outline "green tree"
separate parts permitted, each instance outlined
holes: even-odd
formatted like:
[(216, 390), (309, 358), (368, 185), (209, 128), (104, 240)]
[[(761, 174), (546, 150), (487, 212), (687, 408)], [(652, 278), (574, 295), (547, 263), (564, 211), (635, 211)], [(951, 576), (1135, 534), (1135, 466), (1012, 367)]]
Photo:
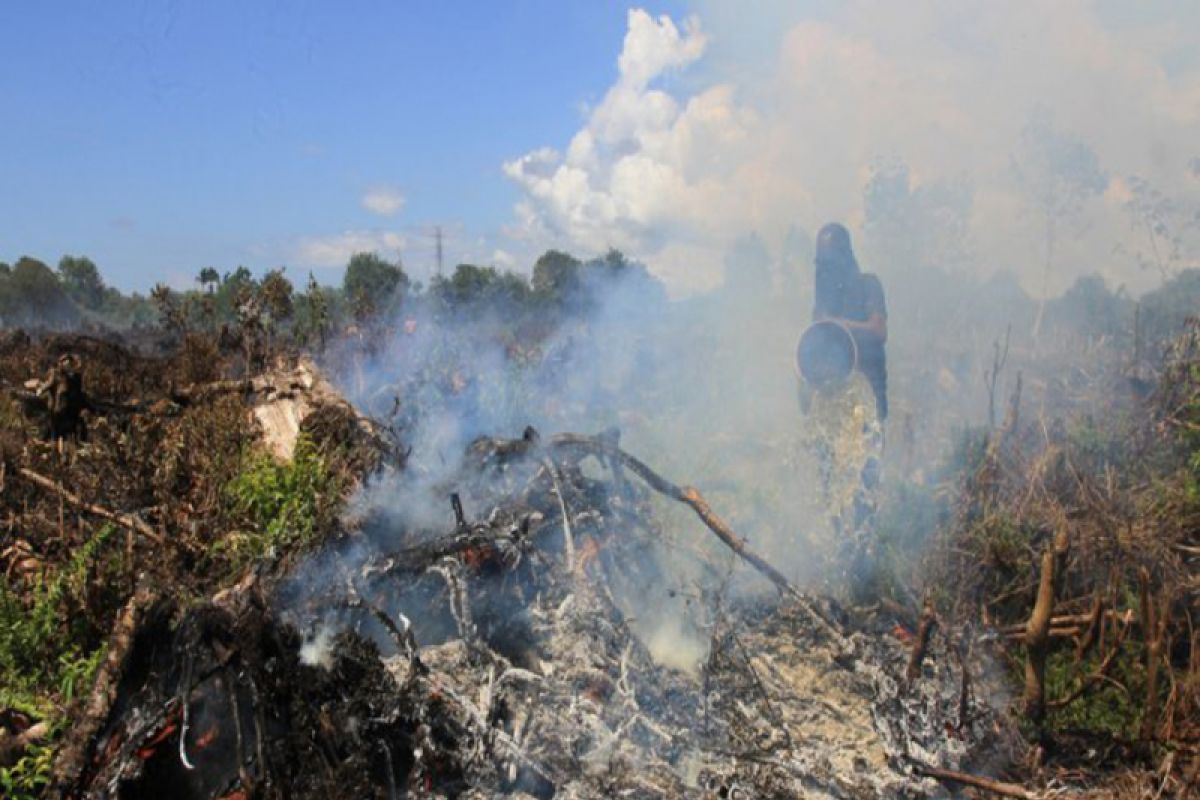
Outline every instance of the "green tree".
[(348, 263), (343, 281), (343, 293), (355, 310), (355, 315), (362, 320), (388, 307), (401, 298), (410, 282), (400, 263), (391, 263), (374, 253), (361, 252), (353, 255)]
[(1057, 328), (1066, 328), (1088, 338), (1104, 336), (1118, 336), (1128, 333), (1134, 314), (1132, 301), (1121, 291), (1111, 292), (1102, 276), (1096, 275), (1081, 276), (1062, 296), (1048, 302), (1046, 323)]
[(581, 276), (581, 292), (576, 309), (590, 309), (603, 302), (614, 313), (626, 313), (636, 310), (641, 312), (667, 301), (666, 289), (658, 279), (651, 275), (643, 264), (630, 260), (619, 250), (611, 247), (603, 257), (590, 260), (583, 265)]
[(1053, 267), (1057, 245), (1063, 229), (1078, 217), (1087, 201), (1101, 194), (1107, 185), (1107, 177), (1093, 149), (1084, 141), (1055, 127), (1050, 113), (1043, 108), (1034, 113), (1022, 132), (1013, 160), (1013, 171), (1018, 184), (1043, 222), (1044, 244), (1043, 286), (1033, 330), (1034, 337), (1038, 335), (1044, 315), (1049, 280)]
[(239, 265), (234, 271), (225, 273), (222, 280), (223, 284), (237, 286), (241, 286), (253, 283), (253, 277), (251, 271), (244, 266)]
[(448, 310), (459, 310), (486, 307), (511, 313), (519, 310), (529, 296), (529, 286), (523, 277), (510, 272), (500, 272), (493, 267), (459, 263), (451, 277), (436, 276), (430, 287), (430, 293), (442, 308)]
[(298, 326), (301, 339), (307, 344), (312, 336), (316, 336), (320, 353), (325, 349), (327, 333), (331, 324), (329, 302), (325, 290), (320, 286), (310, 271), (306, 286), (306, 290), (301, 299), (301, 307), (303, 314)]
[[(793, 225), (788, 230), (783, 240), (780, 259), (780, 294), (782, 299), (794, 307), (808, 307), (813, 291), (814, 268), (813, 263), (815, 249), (813, 239), (804, 228)], [(802, 298), (802, 302), (797, 301)]]
[(28, 257), (21, 257), (13, 267), (7, 281), (9, 290), (12, 316), (27, 323), (54, 325), (73, 324), (78, 321), (78, 311), (64, 290), (55, 273), (44, 262)]
[(581, 286), (581, 273), (582, 263), (576, 258), (566, 253), (556, 250), (549, 250), (539, 257), (533, 268), (531, 285), (534, 293), (539, 299), (562, 305), (569, 304), (578, 297)]
[(285, 268), (280, 268), (268, 271), (262, 280), (260, 286), (265, 307), (271, 318), (272, 323), (277, 324), (285, 322), (292, 318), (294, 309), (293, 302), (294, 289), (292, 284), (285, 274)]
[(161, 325), (182, 339), (188, 332), (190, 322), (187, 305), (180, 296), (164, 284), (158, 282), (151, 290), (151, 300), (159, 311)]
[(104, 302), (106, 294), (106, 287), (94, 262), (84, 256), (79, 257), (64, 255), (58, 263), (58, 277), (67, 293), (76, 304), (83, 308), (94, 311), (100, 309)]
[(197, 277), (197, 281), (210, 295), (214, 292), (221, 279), (219, 272), (214, 267), (206, 267), (201, 269)]
[(732, 291), (741, 296), (761, 297), (770, 293), (772, 281), (771, 270), (771, 258), (761, 237), (755, 231), (737, 238), (724, 258), (724, 282), (726, 290)]
[(294, 309), (293, 298), (293, 285), (284, 275), (285, 268), (280, 268), (268, 271), (259, 285), (259, 293), (261, 297), (261, 304), (266, 316), (266, 331), (269, 351), (271, 348), (271, 340), (280, 327), (292, 318)]
[(1148, 344), (1159, 345), (1183, 333), (1188, 317), (1195, 317), (1200, 306), (1200, 269), (1190, 268), (1181, 270), (1159, 288), (1144, 295), (1141, 300), (1141, 325)]
[(234, 286), (234, 293), (233, 301), (235, 317), (240, 330), (245, 360), (245, 373), (248, 377), (253, 373), (256, 362), (260, 360), (262, 355), (260, 341), (264, 332), (264, 296), (255, 283), (251, 280), (237, 282)]
[(12, 267), (5, 262), (0, 262), (0, 326), (6, 325), (11, 318), (14, 304), (10, 282)]
[(240, 265), (236, 270), (224, 274), (213, 295), (214, 313), (217, 319), (223, 322), (237, 321), (240, 325), (241, 319), (238, 308), (239, 302), (243, 300), (247, 294), (256, 294), (258, 288), (249, 269)]
[(1124, 181), (1129, 190), (1129, 198), (1124, 204), (1135, 240), (1129, 244), (1121, 244), (1116, 250), (1129, 253), (1140, 267), (1157, 269), (1163, 281), (1167, 281), (1190, 263), (1195, 263), (1196, 252), (1200, 245), (1200, 207), (1185, 195), (1178, 196), (1165, 192), (1143, 177), (1132, 174)]
[(964, 179), (914, 183), (908, 165), (898, 160), (880, 160), (872, 164), (863, 192), (864, 219), (863, 230), (867, 261), (895, 274), (937, 274), (959, 270), (970, 262), (969, 230), (974, 198), (974, 188)]

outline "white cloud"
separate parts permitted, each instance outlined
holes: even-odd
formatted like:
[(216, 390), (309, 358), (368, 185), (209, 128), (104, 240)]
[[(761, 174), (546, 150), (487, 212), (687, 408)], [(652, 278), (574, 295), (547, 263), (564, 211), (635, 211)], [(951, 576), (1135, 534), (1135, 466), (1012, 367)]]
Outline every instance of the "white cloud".
[(308, 267), (344, 267), (352, 255), (361, 252), (374, 252), (386, 257), (396, 257), (407, 245), (407, 238), (399, 233), (382, 230), (355, 230), (326, 236), (305, 237), (299, 240), (293, 249), (293, 262)]
[[(694, 17), (681, 25), (631, 10), (615, 81), (569, 142), (551, 143), (503, 165), (522, 193), (509, 233), (528, 244), (565, 246), (586, 254), (614, 245), (642, 258), (678, 288), (709, 286), (719, 279), (723, 254), (735, 237), (756, 229), (775, 247), (794, 224), (812, 230), (832, 218), (861, 227), (864, 213), (862, 189), (871, 164), (882, 158), (900, 159), (920, 186), (966, 179), (974, 188), (969, 234), (981, 274), (1000, 267), (1016, 269), (1030, 289), (1040, 288), (1042, 230), (1013, 178), (1012, 157), (1023, 128), (1036, 108), (1049, 109), (1057, 128), (1088, 143), (1112, 178), (1140, 174), (1169, 194), (1195, 192), (1188, 167), (1200, 152), (1200, 63), (1177, 55), (1200, 42), (1200, 14), (1173, 26), (1157, 20), (1113, 21), (1084, 0), (1030, 0), (1019, 11), (1006, 4), (929, 0), (893, 5), (858, 0), (836, 6), (824, 19), (804, 18), (801, 4), (764, 5), (776, 18), (720, 12), (709, 0), (697, 2), (720, 27), (707, 34)], [(1113, 255), (1115, 244), (1130, 231), (1119, 191), (1088, 200), (1078, 236), (1064, 236), (1050, 290), (1058, 290), (1080, 273), (1101, 269), (1113, 281), (1134, 283), (1151, 278)], [(663, 87), (665, 74), (688, 69), (687, 93)]]
[(382, 216), (394, 216), (402, 210), (406, 202), (406, 197), (394, 186), (377, 186), (369, 189), (361, 199), (361, 206), (371, 213)]
[(628, 29), (618, 61), (618, 66), (622, 82), (629, 85), (643, 87), (653, 79), (668, 70), (685, 66), (701, 56), (707, 43), (707, 38), (700, 30), (698, 21), (694, 16), (685, 20), (682, 33), (668, 15), (661, 15), (656, 21), (642, 9), (633, 9), (628, 12)]
[(513, 254), (501, 248), (496, 248), (492, 250), (491, 258), (491, 262), (498, 268), (512, 270), (517, 266), (517, 261)]
[(655, 19), (637, 9), (628, 14), (628, 30), (618, 62), (619, 77), (598, 106), (591, 111), (586, 126), (573, 137), (564, 154), (546, 146), (504, 164), (504, 170), (526, 193), (517, 208), (516, 237), (529, 240), (560, 241), (593, 253), (611, 246), (640, 252), (650, 239), (660, 239), (678, 225), (689, 227), (697, 222), (687, 208), (721, 201), (711, 194), (719, 187), (707, 180), (692, 181), (691, 174), (697, 172), (693, 155), (711, 164), (722, 159), (706, 147), (717, 142), (735, 147), (742, 138), (741, 127), (751, 112), (733, 107), (730, 87), (718, 86), (699, 94), (681, 107), (674, 97), (650, 85), (666, 72), (687, 66), (702, 56), (708, 40), (695, 19), (686, 20), (680, 30), (666, 15)]

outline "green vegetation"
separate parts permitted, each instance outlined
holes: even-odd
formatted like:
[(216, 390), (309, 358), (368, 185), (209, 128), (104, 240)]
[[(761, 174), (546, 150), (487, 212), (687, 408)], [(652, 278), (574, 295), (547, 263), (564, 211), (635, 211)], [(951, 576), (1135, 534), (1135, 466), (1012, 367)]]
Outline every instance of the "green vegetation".
[(0, 788), (5, 798), (37, 797), (48, 781), (55, 740), (66, 722), (67, 707), (89, 684), (103, 654), (98, 634), (87, 615), (79, 612), (86, 607), (89, 577), (102, 559), (106, 543), (111, 539), (115, 529), (107, 525), (75, 553), (65, 568), (51, 576), (37, 576), (29, 590), (19, 593), (6, 584), (0, 586), (0, 673), (5, 677), (0, 689), (0, 708), (13, 708), (50, 723), (50, 738), (32, 747), (12, 767), (0, 767)]
[(1188, 318), (1194, 316), (1200, 308), (1200, 268), (1187, 268), (1164, 282), (1162, 286), (1146, 294), (1141, 300), (1141, 312), (1144, 335), (1148, 342), (1167, 341), (1183, 329)]
[(530, 286), (522, 277), (509, 272), (501, 272), (492, 267), (482, 267), (469, 264), (459, 264), (449, 278), (436, 276), (430, 286), (430, 294), (440, 312), (475, 311), (489, 308), (509, 308), (528, 304), (531, 292)]
[(343, 295), (349, 304), (356, 319), (363, 321), (380, 312), (388, 310), (402, 299), (409, 284), (409, 279), (399, 264), (393, 264), (373, 253), (357, 253), (352, 256), (346, 268), (342, 288)]
[(318, 540), (320, 535), (330, 528), (341, 502), (342, 480), (317, 450), (309, 438), (303, 435), (298, 439), (292, 460), (282, 463), (268, 453), (257, 451), (248, 453), (242, 469), (225, 487), (226, 511), (232, 531), (214, 545), (214, 555), (238, 569), (256, 559), (303, 552)]
[(11, 767), (0, 767), (0, 794), (12, 800), (33, 800), (39, 797), (48, 785), (55, 752), (54, 746), (48, 743), (33, 746)]
[[(1025, 697), (1014, 709), (1030, 739), (1046, 745), (1060, 764), (1069, 764), (1077, 752), (1121, 751), (1128, 764), (1160, 765), (1172, 748), (1194, 740), (1196, 711), (1200, 707), (1191, 613), (1195, 600), (1194, 566), (1187, 561), (1200, 520), (1200, 323), (1191, 319), (1166, 349), (1154, 393), (1114, 396), (1111, 383), (1097, 382), (1058, 418), (1045, 416), (995, 430), (965, 434), (939, 479), (937, 541), (923, 583), (946, 617), (968, 625), (981, 618), (998, 631), (997, 656), (1006, 664), (1014, 697)], [(1051, 602), (1039, 616), (1033, 609), (1040, 586), (1050, 587)], [(1036, 679), (1039, 660), (1044, 658), (1044, 682)], [(1127, 374), (1112, 379), (1119, 387)], [(1034, 665), (1027, 682), (1026, 664)]]
[[(1105, 680), (1077, 700), (1050, 714), (1049, 723), (1051, 731), (1085, 731), (1130, 740), (1135, 737), (1142, 720), (1141, 698), (1145, 691), (1144, 650), (1138, 643), (1132, 643), (1116, 655)], [(1048, 697), (1066, 698), (1077, 690), (1080, 675), (1092, 675), (1099, 669), (1102, 658), (1094, 653), (1078, 663), (1073, 652), (1065, 648), (1051, 653), (1047, 661), (1046, 682)]]
[(49, 698), (67, 702), (73, 694), (82, 665), (94, 660), (95, 652), (81, 643), (96, 638), (89, 629), (88, 621), (75, 612), (85, 606), (89, 575), (95, 570), (104, 546), (115, 532), (113, 527), (105, 526), (89, 541), (79, 548), (65, 568), (51, 577), (42, 576), (35, 581), (31, 591), (19, 595), (6, 585), (0, 587), (0, 671), (6, 675), (5, 685), (0, 688), (0, 705), (13, 701), (22, 706), (43, 707)]

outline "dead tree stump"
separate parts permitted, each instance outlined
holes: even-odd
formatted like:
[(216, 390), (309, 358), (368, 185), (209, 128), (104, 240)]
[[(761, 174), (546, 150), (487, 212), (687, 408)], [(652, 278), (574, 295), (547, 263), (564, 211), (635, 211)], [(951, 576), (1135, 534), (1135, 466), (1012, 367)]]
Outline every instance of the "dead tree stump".
[(1045, 668), (1051, 645), (1050, 628), (1056, 598), (1065, 568), (1069, 547), (1069, 533), (1064, 525), (1056, 532), (1054, 542), (1043, 555), (1037, 597), (1025, 633), (1026, 655), (1024, 706), (1026, 715), (1039, 726), (1044, 719), (1046, 707), (1045, 694)]

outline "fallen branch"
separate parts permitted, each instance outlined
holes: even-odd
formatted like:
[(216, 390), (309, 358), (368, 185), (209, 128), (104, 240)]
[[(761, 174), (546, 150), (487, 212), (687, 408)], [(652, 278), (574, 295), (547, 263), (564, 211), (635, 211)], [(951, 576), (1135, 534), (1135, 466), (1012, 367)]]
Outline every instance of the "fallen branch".
[[(1086, 627), (1091, 625), (1095, 611), (1084, 613), (1053, 616), (1050, 621), (1051, 630), (1086, 630)], [(998, 628), (999, 632), (1005, 635), (1023, 634), (1027, 627), (1028, 621), (1003, 625)], [(1116, 609), (1104, 609), (1100, 615), (1105, 619), (1111, 621), (1122, 621), (1128, 612)]]
[(166, 539), (137, 516), (129, 513), (115, 512), (97, 505), (89, 503), (66, 489), (61, 484), (22, 466), (16, 471), (20, 476), (40, 487), (56, 493), (67, 503), (80, 510), (107, 520), (144, 536), (159, 545), (167, 545)]
[[(1076, 627), (1052, 627), (1047, 632), (1047, 636), (1052, 639), (1066, 639), (1079, 640), (1084, 631), (1083, 629)], [(1006, 632), (1003, 637), (1008, 640), (1022, 640), (1027, 637), (1027, 622), (1021, 631)]]
[(377, 606), (363, 599), (357, 588), (350, 586), (351, 598), (348, 603), (349, 607), (365, 610), (381, 624), (386, 630), (400, 653), (406, 655), (412, 665), (419, 671), (424, 671), (424, 665), (420, 662), (417, 643), (408, 619), (400, 615), (404, 623), (404, 629), (400, 628), (390, 616)]
[(171, 400), (179, 405), (187, 405), (203, 401), (221, 394), (239, 393), (248, 394), (259, 388), (251, 380), (223, 380), (206, 383), (192, 384), (186, 387), (170, 388), (168, 393)]
[(12, 767), (25, 755), (29, 748), (45, 743), (49, 739), (52, 729), (49, 721), (43, 720), (31, 725), (18, 733), (12, 733), (5, 727), (0, 724), (0, 767), (5, 768)]
[(914, 768), (917, 773), (924, 776), (931, 777), (944, 782), (951, 782), (982, 789), (1007, 797), (1020, 798), (1024, 800), (1037, 800), (1037, 795), (1019, 785), (961, 772), (915, 763)]
[(574, 572), (575, 564), (575, 554), (574, 537), (570, 522), (570, 514), (567, 508), (561, 480), (558, 468), (550, 458), (544, 458), (542, 462), (550, 477), (553, 491), (557, 499), (561, 514), (564, 539), (564, 548), (567, 572)]
[(549, 444), (553, 447), (582, 449), (592, 454), (619, 461), (657, 492), (689, 506), (712, 532), (740, 558), (769, 580), (781, 591), (787, 594), (832, 638), (847, 647), (848, 641), (838, 628), (814, 607), (801, 592), (790, 584), (786, 577), (760, 556), (748, 548), (743, 537), (739, 537), (729, 526), (714, 513), (697, 489), (693, 487), (681, 487), (659, 475), (644, 463), (613, 445), (611, 436), (597, 437), (565, 433), (552, 437)]

